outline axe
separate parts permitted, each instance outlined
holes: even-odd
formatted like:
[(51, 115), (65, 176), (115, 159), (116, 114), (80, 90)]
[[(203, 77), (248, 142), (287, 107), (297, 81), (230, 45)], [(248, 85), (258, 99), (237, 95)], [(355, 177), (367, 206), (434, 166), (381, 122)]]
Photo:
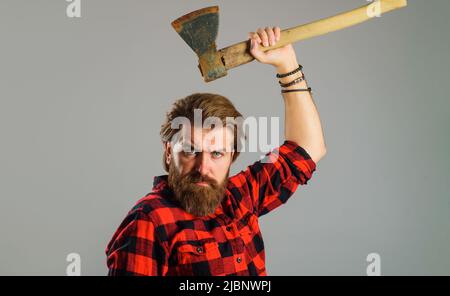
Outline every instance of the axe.
[[(199, 68), (205, 82), (209, 82), (227, 75), (227, 70), (251, 62), (254, 58), (249, 51), (249, 44), (248, 40), (217, 50), (215, 41), (218, 33), (219, 17), (219, 10), (218, 6), (212, 6), (197, 10), (180, 17), (172, 22), (172, 26), (186, 43), (192, 48), (199, 58)], [(280, 39), (275, 46), (261, 47), (264, 52), (273, 49), (285, 46), (287, 44), (332, 32), (358, 24), (390, 11), (407, 6), (407, 0), (376, 0), (376, 1), (358, 8), (333, 16), (302, 25), (283, 30), (282, 29)]]

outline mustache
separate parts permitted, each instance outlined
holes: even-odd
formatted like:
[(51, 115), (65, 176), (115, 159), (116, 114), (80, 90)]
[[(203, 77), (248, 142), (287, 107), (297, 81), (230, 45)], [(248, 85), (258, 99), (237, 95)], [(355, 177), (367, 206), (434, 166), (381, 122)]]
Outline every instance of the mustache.
[(196, 173), (189, 174), (186, 178), (188, 182), (194, 183), (201, 182), (205, 182), (210, 184), (217, 185), (217, 182), (214, 180), (206, 176), (202, 176), (201, 174), (196, 172)]

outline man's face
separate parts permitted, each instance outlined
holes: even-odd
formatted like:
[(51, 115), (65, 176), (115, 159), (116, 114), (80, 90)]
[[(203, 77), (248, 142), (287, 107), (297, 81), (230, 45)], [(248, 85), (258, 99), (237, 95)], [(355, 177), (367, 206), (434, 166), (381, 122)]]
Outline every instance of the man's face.
[(219, 127), (212, 129), (205, 129), (193, 127), (189, 132), (182, 130), (182, 135), (179, 141), (170, 143), (166, 143), (166, 158), (169, 165), (169, 185), (175, 193), (175, 197), (186, 211), (196, 216), (204, 216), (213, 213), (222, 200), (224, 196), (232, 160), (233, 133), (230, 129)]

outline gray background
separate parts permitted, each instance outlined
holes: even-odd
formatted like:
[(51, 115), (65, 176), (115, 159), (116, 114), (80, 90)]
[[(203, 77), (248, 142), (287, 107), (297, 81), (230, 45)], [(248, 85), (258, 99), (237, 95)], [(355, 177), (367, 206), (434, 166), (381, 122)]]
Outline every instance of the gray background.
[[(170, 26), (172, 20), (190, 11), (215, 4), (221, 5), (218, 48), (244, 40), (249, 32), (260, 26), (273, 25), (287, 28), (366, 4), (363, 0), (230, 1), (154, 1), (82, 0), (82, 19), (68, 19), (65, 12), (68, 3), (62, 0), (1, 0), (0, 5), (0, 275), (65, 275), (67, 253), (76, 252), (82, 256), (82, 275), (102, 275), (106, 273), (104, 248), (125, 214), (138, 199), (150, 191), (154, 175), (162, 174), (159, 128), (165, 112), (174, 100), (197, 91), (215, 92), (229, 97), (245, 116), (280, 116), (283, 123), (283, 105), (273, 67), (254, 62), (231, 71), (227, 77), (209, 84), (204, 84), (198, 72), (196, 57)], [(366, 255), (372, 252), (380, 253), (382, 275), (450, 275), (450, 151), (448, 86), (450, 78), (449, 0), (418, 1), (410, 0), (408, 8), (358, 26), (322, 37), (295, 44), (299, 60), (304, 66), (322, 120), (328, 151), (308, 185), (299, 189), (287, 204), (260, 220), (266, 247), (268, 275), (366, 275)], [(244, 153), (233, 168), (233, 174), (259, 158), (260, 153)]]

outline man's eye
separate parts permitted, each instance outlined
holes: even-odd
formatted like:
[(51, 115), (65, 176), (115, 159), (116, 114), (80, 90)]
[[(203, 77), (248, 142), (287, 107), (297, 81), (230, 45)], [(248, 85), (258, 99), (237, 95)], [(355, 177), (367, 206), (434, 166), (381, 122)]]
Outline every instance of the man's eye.
[(213, 152), (212, 153), (213, 157), (218, 158), (224, 155), (220, 152), (215, 151)]
[(184, 151), (184, 155), (189, 156), (194, 156), (198, 153), (195, 151)]

